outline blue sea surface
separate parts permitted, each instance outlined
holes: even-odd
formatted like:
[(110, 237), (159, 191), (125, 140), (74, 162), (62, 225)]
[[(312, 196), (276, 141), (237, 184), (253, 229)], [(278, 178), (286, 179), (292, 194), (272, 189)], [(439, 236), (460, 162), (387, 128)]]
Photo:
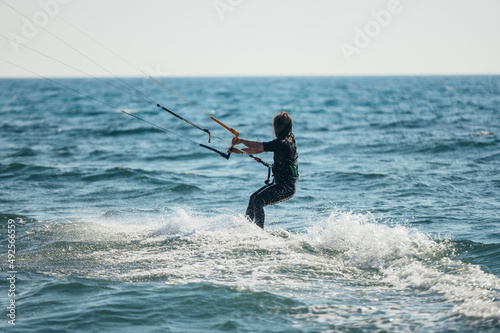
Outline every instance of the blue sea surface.
[[(292, 115), (299, 156), (300, 179), (293, 199), (266, 208), (265, 231), (248, 222), (243, 215), (250, 195), (264, 184), (268, 169), (246, 156), (233, 154), (228, 161), (196, 144), (200, 143), (226, 152), (228, 144), (208, 135), (146, 101), (94, 79), (52, 79), (65, 87), (43, 79), (0, 79), (0, 307), (0, 331), (19, 332), (221, 332), (499, 332), (500, 321), (500, 76), (405, 76), (401, 77), (332, 77), (160, 78), (161, 82), (205, 111), (239, 131), (242, 138), (260, 141), (273, 140), (272, 117), (283, 109)], [(228, 143), (233, 135), (180, 98), (148, 79), (126, 78), (127, 83), (160, 104), (208, 130)], [(116, 78), (103, 80), (138, 95)], [(15, 327), (8, 306), (15, 300)], [(271, 163), (272, 152), (258, 156)], [(164, 132), (152, 123), (182, 136)], [(15, 244), (14, 257), (7, 249)]]

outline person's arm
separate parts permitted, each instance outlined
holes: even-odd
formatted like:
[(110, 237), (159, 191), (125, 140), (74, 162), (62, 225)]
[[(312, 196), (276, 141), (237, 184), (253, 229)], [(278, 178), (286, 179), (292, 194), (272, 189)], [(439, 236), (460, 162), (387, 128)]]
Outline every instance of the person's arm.
[(237, 138), (239, 139), (233, 139), (233, 145), (242, 144), (246, 146), (247, 146), (247, 148), (241, 149), (233, 149), (232, 152), (237, 154), (241, 154), (244, 152), (248, 154), (258, 154), (264, 152), (264, 147), (262, 142), (245, 140), (246, 139)]

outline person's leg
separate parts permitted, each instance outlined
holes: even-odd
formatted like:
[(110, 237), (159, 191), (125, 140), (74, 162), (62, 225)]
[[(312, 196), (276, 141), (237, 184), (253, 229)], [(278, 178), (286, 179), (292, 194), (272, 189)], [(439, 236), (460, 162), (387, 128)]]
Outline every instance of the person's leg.
[(272, 184), (264, 187), (260, 189), (251, 196), (247, 210), (247, 215), (249, 219), (255, 222), (259, 227), (263, 228), (265, 219), (264, 207), (268, 205), (272, 205), (289, 199), (294, 195), (295, 191), (295, 186), (291, 186), (280, 184)]
[(251, 195), (247, 209), (246, 214), (250, 221), (256, 221), (257, 215), (259, 216), (259, 219), (262, 219), (262, 216), (264, 216), (263, 206), (259, 205), (260, 201), (258, 198), (261, 192), (265, 190), (266, 188), (270, 186), (271, 185), (266, 185), (255, 192)]

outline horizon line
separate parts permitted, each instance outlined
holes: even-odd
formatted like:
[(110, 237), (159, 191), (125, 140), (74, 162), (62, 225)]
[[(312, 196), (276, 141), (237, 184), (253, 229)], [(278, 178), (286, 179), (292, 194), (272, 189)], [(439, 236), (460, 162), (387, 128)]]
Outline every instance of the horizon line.
[[(422, 74), (410, 73), (388, 74), (367, 74), (369, 73), (361, 74), (271, 74), (253, 75), (249, 74), (231, 75), (205, 75), (201, 74), (195, 75), (178, 75), (154, 76), (157, 78), (261, 78), (288, 77), (292, 78), (309, 77), (427, 77), (478, 76), (500, 76), (500, 72), (496, 73), (430, 73)], [(30, 76), (0, 76), (0, 80), (17, 79), (47, 79), (45, 78), (58, 79), (115, 79), (116, 77), (124, 79), (136, 79), (145, 78), (145, 75), (126, 75), (120, 76), (102, 75), (104, 76), (93, 75), (93, 77), (85, 76), (68, 76), (56, 75), (52, 76), (40, 75), (34, 75)]]

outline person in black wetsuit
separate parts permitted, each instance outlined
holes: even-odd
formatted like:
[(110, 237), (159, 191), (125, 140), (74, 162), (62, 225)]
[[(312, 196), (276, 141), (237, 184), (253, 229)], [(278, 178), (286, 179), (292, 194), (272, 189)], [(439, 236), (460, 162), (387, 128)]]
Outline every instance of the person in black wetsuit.
[(298, 157), (295, 139), (292, 129), (293, 124), (291, 116), (287, 112), (283, 111), (274, 116), (273, 125), (276, 139), (268, 142), (263, 142), (251, 141), (238, 138), (233, 139), (233, 145), (242, 144), (248, 147), (240, 150), (231, 150), (236, 153), (258, 154), (264, 152), (274, 152), (274, 163), (272, 168), (274, 179), (272, 183), (261, 188), (251, 195), (246, 213), (248, 218), (256, 223), (259, 227), (264, 228), (265, 215), (264, 210), (264, 206), (271, 205), (290, 199), (295, 194), (296, 188), (296, 183), (299, 177), (298, 170)]

